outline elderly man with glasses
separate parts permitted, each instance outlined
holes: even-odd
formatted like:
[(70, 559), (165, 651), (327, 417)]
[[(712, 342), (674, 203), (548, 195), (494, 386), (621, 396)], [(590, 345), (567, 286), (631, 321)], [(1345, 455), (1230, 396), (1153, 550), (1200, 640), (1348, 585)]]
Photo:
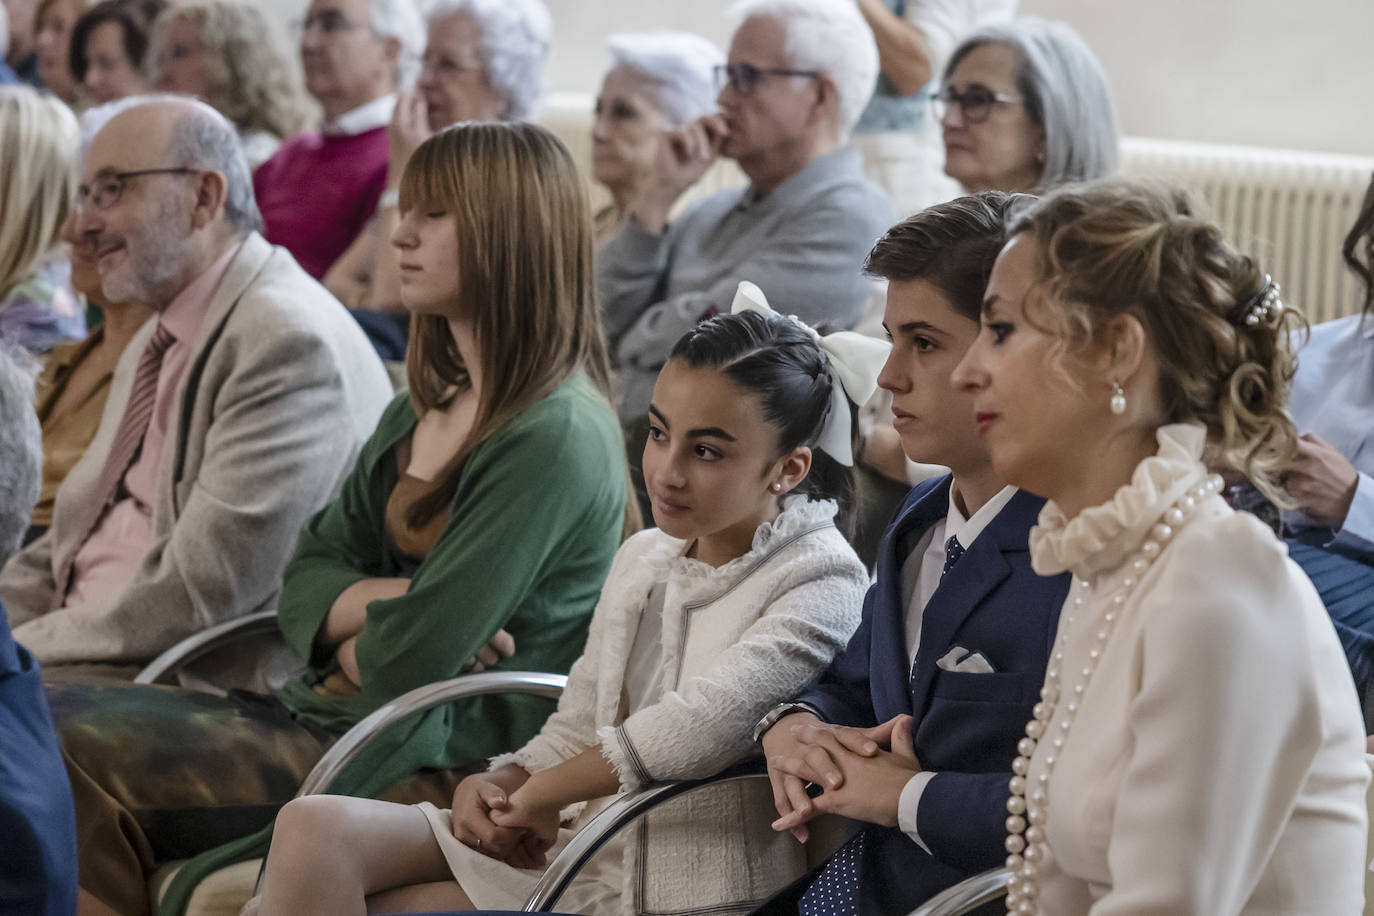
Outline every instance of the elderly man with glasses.
[(298, 267), (287, 253), (263, 240), (247, 167), (233, 127), (210, 107), (183, 97), (152, 97), (116, 115), (96, 136), (88, 153), (73, 231), (95, 254), (104, 294), (111, 300), (143, 302), (156, 314), (133, 338), (115, 369), (104, 414), (94, 440), (57, 491), (51, 527), (0, 571), (0, 592), (18, 637), (44, 662), (48, 678), (131, 677), (139, 665), (205, 626), (272, 606), (299, 528), (332, 496), (392, 394), (384, 370), (361, 332), (342, 307)]
[[(675, 341), (701, 319), (729, 309), (737, 284), (744, 279), (758, 284), (781, 311), (837, 329), (855, 327), (872, 288), (859, 272), (866, 252), (892, 221), (890, 201), (883, 189), (865, 178), (859, 155), (844, 145), (871, 93), (877, 74), (877, 52), (872, 34), (851, 0), (746, 0), (732, 10), (744, 19), (732, 38), (727, 65), (717, 68), (720, 111), (664, 138), (653, 176), (627, 204), (625, 226), (603, 246), (598, 268), (608, 331), (622, 376), (621, 420), (629, 427), (632, 456), (643, 443), (635, 433), (647, 411), (654, 380)], [(718, 154), (734, 159), (751, 182), (747, 188), (721, 192), (695, 204), (670, 225), (668, 213), (681, 193), (701, 176)]]
[(264, 222), (266, 240), (287, 248), (310, 275), (321, 279), (373, 217), (386, 185), (389, 156), (388, 128), (399, 91), (413, 85), (425, 39), (424, 24), (413, 0), (312, 0), (299, 27), (301, 60), (307, 89), (324, 110), (324, 128), (287, 141), (254, 175), (254, 186)]

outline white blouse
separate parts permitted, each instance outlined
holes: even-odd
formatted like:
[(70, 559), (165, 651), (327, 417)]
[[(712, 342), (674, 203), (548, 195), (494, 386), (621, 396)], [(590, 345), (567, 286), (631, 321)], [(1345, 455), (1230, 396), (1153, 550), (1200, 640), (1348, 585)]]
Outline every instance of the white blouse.
[[(1061, 749), (1052, 744), (1061, 727), (1057, 715), (1031, 759), (1027, 783), (1036, 787), (1050, 753), (1059, 754), (1046, 786), (1048, 860), (1040, 867), (1039, 913), (1058, 915), (1156, 914), (1354, 916), (1362, 911), (1366, 831), (1365, 790), (1369, 780), (1360, 710), (1347, 662), (1317, 593), (1274, 535), (1250, 515), (1232, 511), (1218, 495), (1203, 500), (1126, 596)], [(1044, 576), (1071, 570), (1076, 580), (1068, 600), (1085, 598), (1065, 639), (1062, 682), (1066, 694), (1079, 682), (1113, 596), (1119, 593), (1132, 556), (1167, 509), (1205, 479), (1202, 426), (1178, 424), (1158, 430), (1158, 455), (1143, 461), (1111, 501), (1066, 520), (1054, 502), (1046, 505), (1030, 538), (1033, 567)]]

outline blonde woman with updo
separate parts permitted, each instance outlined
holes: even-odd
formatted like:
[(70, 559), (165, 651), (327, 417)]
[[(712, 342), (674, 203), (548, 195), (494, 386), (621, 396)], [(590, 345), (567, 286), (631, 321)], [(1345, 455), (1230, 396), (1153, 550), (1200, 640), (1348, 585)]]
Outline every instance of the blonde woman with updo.
[(1278, 503), (1287, 503), (1279, 480), (1298, 454), (1297, 433), (1284, 408), (1293, 365), (1287, 338), (1296, 318), (1255, 263), (1230, 247), (1181, 192), (1122, 182), (1099, 182), (1055, 191), (1015, 219), (988, 286), (980, 334), (954, 374), (955, 381), (975, 395), (975, 420), (1001, 478), (1048, 499), (1030, 536), (1032, 567), (1042, 575), (1073, 573), (1043, 689), (1009, 776), (1007, 865), (1015, 871), (1007, 910), (1056, 916), (1138, 914), (1346, 915), (1362, 912), (1368, 771), (1360, 713), (1349, 669), (1320, 597), (1270, 529), (1225, 504), (1214, 468), (1240, 470)]
[(164, 11), (152, 26), (151, 45), (154, 83), (161, 90), (193, 95), (210, 104), (234, 124), (252, 170), (273, 155), (282, 141), (308, 129), (315, 117), (315, 109), (305, 91), (297, 64), (256, 5), (235, 0), (185, 0)]
[(84, 318), (70, 286), (70, 268), (60, 244), (60, 233), (77, 190), (76, 157), (80, 147), (77, 119), (60, 100), (25, 86), (0, 86), (0, 187), (5, 189), (0, 201), (0, 338), (38, 357), (63, 340), (83, 338), (86, 332)]

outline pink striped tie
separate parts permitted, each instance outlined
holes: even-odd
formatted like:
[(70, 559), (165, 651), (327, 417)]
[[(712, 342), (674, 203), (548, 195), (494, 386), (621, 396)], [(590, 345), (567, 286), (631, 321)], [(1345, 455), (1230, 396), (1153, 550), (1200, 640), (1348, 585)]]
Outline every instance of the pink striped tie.
[(91, 504), (94, 509), (84, 532), (56, 579), (53, 608), (64, 605), (75, 557), (103, 516), (105, 509), (115, 501), (122, 481), (142, 446), (154, 409), (162, 360), (166, 350), (177, 338), (159, 322), (154, 334), (140, 357), (128, 402), (95, 492), (99, 499)]

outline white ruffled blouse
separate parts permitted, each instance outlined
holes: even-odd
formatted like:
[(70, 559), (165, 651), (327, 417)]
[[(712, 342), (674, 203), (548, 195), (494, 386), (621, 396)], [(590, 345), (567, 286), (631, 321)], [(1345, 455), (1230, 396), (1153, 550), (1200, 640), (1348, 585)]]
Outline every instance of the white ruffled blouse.
[[(1126, 597), (1062, 749), (1053, 748), (1054, 724), (1030, 761), (1030, 789), (1040, 786), (1047, 754), (1059, 755), (1047, 784), (1049, 860), (1040, 867), (1039, 912), (1056, 916), (1168, 914), (1275, 916), (1282, 914), (1359, 914), (1362, 910), (1368, 768), (1364, 759), (1363, 722), (1346, 660), (1318, 595), (1274, 535), (1252, 516), (1232, 511), (1218, 495), (1201, 501)], [(1143, 461), (1110, 501), (1069, 518), (1051, 501), (1029, 536), (1033, 567), (1042, 576), (1071, 571), (1076, 577), (1068, 600), (1084, 597), (1064, 645), (1061, 692), (1072, 694), (1135, 552), (1167, 509), (1205, 479), (1203, 427), (1182, 423), (1158, 429), (1158, 454)]]

